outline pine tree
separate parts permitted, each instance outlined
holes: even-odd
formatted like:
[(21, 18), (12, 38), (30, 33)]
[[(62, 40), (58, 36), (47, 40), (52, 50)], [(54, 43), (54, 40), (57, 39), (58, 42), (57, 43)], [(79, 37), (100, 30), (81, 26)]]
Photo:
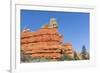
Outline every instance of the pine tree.
[(76, 51), (74, 51), (74, 60), (80, 60), (78, 56)]
[(83, 45), (82, 48), (81, 56), (83, 60), (88, 59), (87, 56), (87, 51), (85, 45)]

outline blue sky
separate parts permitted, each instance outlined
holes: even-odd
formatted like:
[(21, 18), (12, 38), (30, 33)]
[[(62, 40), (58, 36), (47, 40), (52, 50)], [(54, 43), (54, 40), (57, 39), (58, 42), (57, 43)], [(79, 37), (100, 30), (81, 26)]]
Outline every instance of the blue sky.
[(59, 29), (58, 27), (58, 29), (59, 33), (63, 35), (64, 37), (64, 41), (65, 43), (68, 42), (72, 43), (73, 47), (76, 51), (81, 51), (83, 45), (85, 45), (88, 51), (89, 51), (89, 13), (75, 12), (62, 12), (50, 11), (46, 11), (30, 10), (21, 10), (21, 20), (20, 24), (21, 26), (21, 30), (23, 30), (23, 28), (28, 27), (26, 28), (30, 28), (31, 31), (35, 31), (39, 29), (42, 25), (49, 23), (50, 18), (52, 18), (52, 17), (56, 19), (58, 24)]

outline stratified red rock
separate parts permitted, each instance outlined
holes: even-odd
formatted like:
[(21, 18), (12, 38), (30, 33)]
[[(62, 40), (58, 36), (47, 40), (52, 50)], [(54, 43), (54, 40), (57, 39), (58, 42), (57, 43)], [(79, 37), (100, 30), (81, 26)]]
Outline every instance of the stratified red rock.
[[(68, 44), (64, 44), (63, 46), (63, 37), (58, 31), (58, 27), (57, 23), (53, 17), (50, 21), (50, 24), (42, 26), (43, 27), (38, 30), (34, 32), (33, 32), (28, 29), (23, 30), (21, 33), (21, 50), (24, 50), (25, 53), (32, 56), (32, 57), (37, 58), (45, 58), (58, 59), (62, 56), (61, 51), (64, 50), (66, 51), (66, 54), (68, 54), (72, 56), (73, 52), (72, 49), (72, 45), (67, 43)], [(67, 52), (68, 51), (70, 52)]]

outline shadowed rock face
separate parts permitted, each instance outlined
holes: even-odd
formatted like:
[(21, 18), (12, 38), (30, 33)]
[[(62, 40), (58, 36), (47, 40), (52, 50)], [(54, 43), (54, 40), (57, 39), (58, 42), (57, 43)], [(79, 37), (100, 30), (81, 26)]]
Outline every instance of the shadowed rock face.
[(61, 51), (64, 50), (65, 53), (71, 55), (71, 57), (73, 53), (72, 50), (72, 45), (66, 44), (63, 45), (63, 37), (58, 31), (58, 30), (55, 19), (51, 19), (50, 22), (50, 24), (49, 24), (45, 26), (44, 26), (38, 30), (34, 32), (32, 32), (28, 29), (23, 30), (21, 33), (21, 50), (24, 50), (25, 54), (31, 55), (32, 57), (37, 58), (48, 58), (55, 59), (59, 59), (62, 55)]

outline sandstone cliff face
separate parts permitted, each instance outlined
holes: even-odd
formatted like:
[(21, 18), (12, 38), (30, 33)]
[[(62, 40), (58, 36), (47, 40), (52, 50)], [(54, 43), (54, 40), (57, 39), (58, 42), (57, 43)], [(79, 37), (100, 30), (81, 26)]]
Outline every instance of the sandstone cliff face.
[(74, 51), (72, 46), (73, 45), (69, 43), (65, 43), (64, 45), (63, 43), (63, 48), (65, 53), (69, 55), (69, 56), (73, 58), (74, 57), (74, 53), (73, 55)]
[(58, 33), (57, 28), (42, 28), (37, 31), (35, 32), (26, 31), (28, 32), (22, 32), (21, 35), (21, 46), (22, 50), (23, 50), (27, 53), (25, 54), (29, 54), (34, 57), (42, 57), (49, 58), (47, 57), (52, 58), (60, 58), (61, 56), (60, 52), (61, 52), (63, 37)]
[(58, 26), (55, 24), (57, 24), (53, 18), (50, 22), (50, 25), (46, 25), (41, 28), (38, 30), (34, 32), (29, 31), (29, 29), (26, 29), (21, 32), (21, 50), (23, 50), (27, 56), (28, 55), (29, 55), (33, 57), (34, 58), (46, 58), (57, 59), (61, 58), (62, 54), (62, 51), (69, 55), (69, 56), (73, 57), (73, 54), (72, 45), (68, 43), (64, 44), (63, 43), (63, 37), (58, 31)]

